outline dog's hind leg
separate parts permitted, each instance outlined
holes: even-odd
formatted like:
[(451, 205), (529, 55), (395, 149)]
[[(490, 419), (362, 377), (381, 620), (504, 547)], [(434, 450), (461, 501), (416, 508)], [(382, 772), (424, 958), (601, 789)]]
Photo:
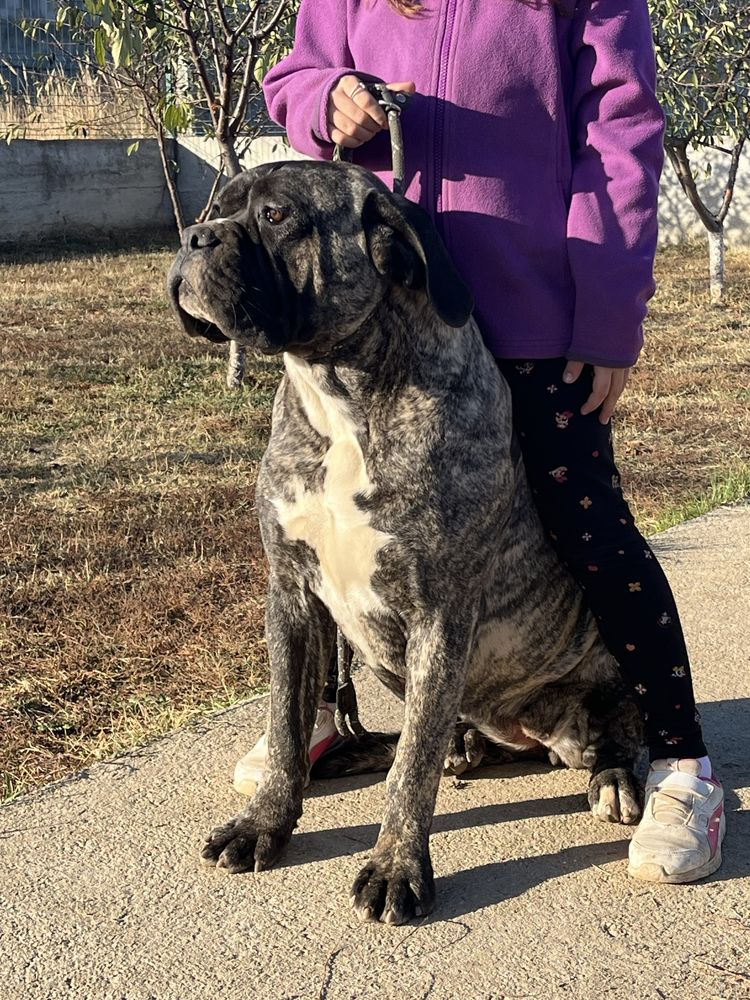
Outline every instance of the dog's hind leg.
[[(444, 762), (444, 773), (458, 776), (481, 765), (488, 753), (490, 746), (480, 731), (468, 723), (458, 721), (449, 743)], [(507, 755), (506, 760), (511, 760), (510, 755)]]
[[(328, 751), (312, 766), (311, 779), (324, 779), (388, 771), (394, 761), (400, 733), (366, 732), (358, 738), (348, 739)], [(502, 747), (484, 737), (482, 733), (470, 724), (458, 722), (450, 740), (444, 762), (444, 774), (459, 775), (484, 765), (489, 766), (523, 760), (545, 760), (547, 752), (542, 748), (531, 751), (516, 751)]]
[(633, 772), (633, 765), (643, 742), (643, 728), (636, 708), (620, 677), (606, 677), (583, 698), (583, 707), (587, 714), (587, 727), (592, 743), (583, 751), (583, 764), (591, 770), (588, 791), (588, 799), (592, 814), (604, 823), (637, 823), (643, 811), (641, 790)]
[(596, 682), (573, 679), (547, 686), (536, 700), (526, 708), (519, 719), (525, 732), (549, 748), (551, 760), (560, 759), (567, 767), (588, 769), (591, 774), (588, 791), (588, 798), (592, 813), (596, 818), (606, 822), (636, 823), (641, 815), (641, 796), (633, 769), (635, 759), (641, 747), (641, 723), (636, 709), (620, 678), (615, 676), (607, 660), (601, 664), (601, 679)]
[(619, 693), (613, 710), (613, 691), (606, 688), (596, 690), (584, 701), (591, 714), (590, 729), (601, 733), (596, 742), (584, 754), (584, 762), (592, 769), (588, 791), (588, 800), (593, 816), (605, 822), (619, 822), (630, 825), (638, 822), (642, 814), (642, 794), (633, 772), (634, 761), (642, 742), (642, 726), (636, 709), (631, 699), (624, 694), (624, 688), (618, 684), (614, 690)]

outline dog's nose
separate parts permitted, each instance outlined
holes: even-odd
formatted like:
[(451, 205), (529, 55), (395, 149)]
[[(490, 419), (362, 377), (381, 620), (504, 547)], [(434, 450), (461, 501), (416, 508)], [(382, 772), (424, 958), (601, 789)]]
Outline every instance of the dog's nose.
[(183, 231), (182, 240), (182, 245), (185, 250), (195, 250), (213, 247), (220, 244), (221, 241), (215, 231), (207, 224), (201, 224), (188, 227)]

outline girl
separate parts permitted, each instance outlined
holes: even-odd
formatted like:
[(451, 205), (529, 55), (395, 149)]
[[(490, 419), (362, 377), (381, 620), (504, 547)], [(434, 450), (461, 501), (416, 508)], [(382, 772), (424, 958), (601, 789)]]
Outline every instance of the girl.
[[(302, 0), (293, 52), (268, 73), (263, 86), (271, 116), (286, 128), (292, 147), (315, 158), (331, 159), (335, 142), (356, 151), (353, 158), (389, 183), (390, 150), (385, 115), (361, 82), (373, 78), (405, 81), (388, 85), (414, 94), (403, 117), (408, 196), (429, 211), (474, 297), (479, 327), (512, 390), (515, 423), (531, 487), (550, 540), (585, 593), (607, 647), (620, 664), (641, 709), (651, 757), (644, 816), (630, 844), (630, 875), (663, 882), (690, 882), (718, 869), (724, 830), (723, 793), (708, 758), (695, 705), (684, 638), (669, 584), (624, 500), (612, 448), (610, 419), (642, 346), (642, 323), (654, 286), (658, 186), (662, 163), (663, 115), (655, 96), (655, 71), (647, 0), (528, 0)], [(322, 709), (310, 756), (318, 757), (334, 738), (328, 710)], [(264, 747), (261, 742), (237, 767), (238, 788), (244, 773), (262, 774)]]

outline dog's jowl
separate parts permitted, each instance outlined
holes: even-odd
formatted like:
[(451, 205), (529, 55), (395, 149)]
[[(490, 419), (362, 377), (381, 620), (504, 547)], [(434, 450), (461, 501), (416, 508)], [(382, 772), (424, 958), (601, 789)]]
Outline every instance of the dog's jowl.
[(594, 816), (608, 821), (636, 822), (641, 812), (631, 765), (641, 742), (638, 716), (576, 587), (544, 539), (512, 439), (509, 392), (471, 317), (471, 298), (425, 213), (360, 168), (345, 164), (289, 162), (259, 167), (232, 181), (218, 197), (218, 219), (187, 229), (168, 280), (172, 304), (187, 333), (216, 340), (231, 339), (267, 354), (283, 354), (285, 369), (274, 403), (272, 430), (258, 479), (257, 504), (270, 573), (266, 626), (272, 685), (267, 773), (247, 811), (211, 832), (202, 857), (232, 872), (268, 868), (279, 858), (301, 813), (310, 737), (338, 625), (364, 663), (405, 699), (405, 723), (399, 740), (373, 737), (345, 743), (317, 766), (321, 775), (350, 774), (390, 765), (381, 831), (371, 857), (354, 882), (353, 903), (358, 916), (397, 924), (432, 909), (435, 894), (428, 839), (443, 762), (457, 770), (522, 753), (548, 753), (554, 761), (591, 770), (589, 797)]

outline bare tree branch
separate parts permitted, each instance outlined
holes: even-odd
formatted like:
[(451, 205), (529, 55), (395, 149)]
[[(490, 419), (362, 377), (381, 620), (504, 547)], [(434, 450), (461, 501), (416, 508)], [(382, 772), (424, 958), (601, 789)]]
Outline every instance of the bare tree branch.
[(734, 187), (743, 149), (745, 144), (744, 138), (741, 142), (737, 143), (732, 152), (731, 161), (723, 199), (721, 207), (717, 215), (717, 220), (721, 226), (723, 225), (731, 205), (734, 192)]
[(250, 90), (254, 77), (254, 73), (257, 60), (257, 39), (251, 38), (245, 58), (242, 81), (232, 115), (231, 128), (233, 135), (237, 134), (244, 121), (250, 94)]
[(207, 216), (215, 197), (223, 177), (222, 169), (218, 169), (210, 192), (204, 207), (197, 218), (197, 222), (202, 223)]
[(687, 152), (687, 141), (677, 140), (672, 140), (665, 143), (665, 149), (678, 177), (680, 183), (691, 204), (707, 229), (711, 232), (718, 232), (721, 228), (721, 224), (704, 203), (698, 191)]
[(254, 38), (265, 38), (273, 31), (289, 8), (288, 0), (279, 0), (277, 9), (267, 23), (263, 25), (260, 30), (254, 32)]
[(186, 29), (188, 46), (191, 58), (206, 98), (207, 104), (213, 125), (216, 126), (217, 121), (216, 112), (216, 99), (214, 89), (205, 67), (202, 57), (198, 48), (192, 18), (192, 3), (188, 4), (185, 0), (174, 0), (181, 12), (183, 23)]

